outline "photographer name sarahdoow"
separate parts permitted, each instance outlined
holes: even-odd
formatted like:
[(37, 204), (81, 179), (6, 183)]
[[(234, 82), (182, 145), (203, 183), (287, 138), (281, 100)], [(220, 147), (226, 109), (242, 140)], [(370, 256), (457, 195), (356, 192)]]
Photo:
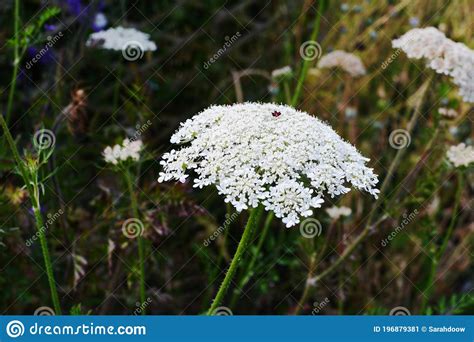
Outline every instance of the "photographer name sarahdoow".
[(466, 333), (466, 327), (444, 326), (446, 325), (440, 326), (419, 326), (415, 325), (411, 326), (397, 325), (392, 325), (390, 326), (374, 326), (372, 330), (376, 333), (420, 333), (418, 332), (425, 333)]

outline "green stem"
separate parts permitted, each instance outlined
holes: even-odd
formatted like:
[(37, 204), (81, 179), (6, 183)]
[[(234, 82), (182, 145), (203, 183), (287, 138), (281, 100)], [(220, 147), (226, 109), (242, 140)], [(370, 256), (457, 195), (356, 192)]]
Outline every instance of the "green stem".
[(10, 120), (12, 107), (13, 105), (13, 100), (15, 91), (18, 72), (20, 60), (19, 51), (19, 18), (20, 20), (19, 11), (19, 0), (15, 0), (14, 11), (14, 53), (13, 70), (8, 99), (7, 105), (6, 116), (6, 122), (8, 123)]
[(5, 119), (1, 113), (0, 114), (0, 125), (1, 125), (8, 143), (12, 152), (14, 158), (18, 168), (27, 188), (29, 193), (32, 193), (31, 184), (29, 184), (28, 179), (27, 173), (23, 162), (17, 149), (16, 144), (11, 134)]
[[(309, 59), (304, 59), (303, 62), (300, 75), (298, 80), (296, 89), (291, 102), (291, 106), (296, 106), (300, 97), (303, 85), (307, 75), (311, 60)], [(310, 37), (309, 41), (313, 41), (316, 39), (319, 32), (321, 17), (323, 9), (323, 0), (319, 0), (318, 9), (314, 21), (313, 26), (313, 30)]]
[(222, 283), (221, 284), (217, 293), (206, 315), (212, 315), (214, 311), (218, 308), (224, 297), (227, 291), (234, 276), (238, 266), (246, 249), (247, 249), (255, 228), (257, 219), (264, 207), (260, 206), (250, 211), (250, 215), (234, 256), (232, 260), (229, 268)]
[(48, 280), (55, 313), (59, 315), (61, 314), (61, 309), (57, 292), (50, 255), (47, 244), (47, 240), (44, 231), (43, 221), (40, 210), (39, 193), (36, 182), (30, 183), (27, 171), (18, 151), (14, 140), (8, 128), (8, 126), (2, 114), (0, 112), (0, 124), (4, 132), (7, 141), (9, 145), (16, 163), (26, 187), (32, 204), (35, 217), (36, 226), (39, 236)]
[(285, 80), (283, 84), (284, 91), (285, 97), (285, 103), (290, 104), (291, 102), (291, 97), (290, 88), (288, 80)]
[(244, 287), (250, 280), (253, 275), (253, 269), (258, 258), (259, 254), (264, 242), (266, 241), (266, 237), (272, 222), (274, 216), (274, 212), (270, 212), (267, 216), (265, 221), (264, 226), (255, 250), (250, 261), (243, 274), (244, 275), (241, 279), (236, 289), (233, 294), (230, 304), (230, 308), (234, 307), (239, 295)]
[[(145, 249), (143, 235), (144, 231), (141, 231), (137, 239), (138, 240), (139, 272), (139, 282), (140, 300), (141, 304), (145, 303), (145, 282), (144, 278), (145, 272), (144, 251)], [(134, 183), (131, 176), (129, 169), (125, 169), (125, 176), (129, 193), (130, 195), (132, 209), (134, 217), (139, 220), (140, 219), (138, 207), (138, 203), (136, 195), (134, 189)], [(142, 309), (140, 314), (145, 315), (145, 308)]]
[(317, 262), (316, 253), (317, 252), (313, 252), (311, 255), (310, 260), (310, 264), (308, 270), (307, 278), (305, 284), (304, 290), (301, 297), (296, 306), (293, 313), (294, 315), (298, 315), (309, 297), (312, 285), (312, 279), (315, 272)]
[(423, 296), (420, 314), (423, 314), (425, 310), (429, 300), (433, 292), (433, 282), (435, 278), (439, 262), (444, 253), (451, 238), (457, 219), (464, 183), (462, 172), (458, 170), (457, 177), (457, 187), (455, 197), (455, 201), (453, 211), (451, 217), (450, 223), (446, 232), (444, 238), (440, 247), (431, 260), (430, 272), (423, 291), (422, 290)]
[(432, 149), (434, 143), (438, 137), (440, 130), (437, 128), (424, 150), (420, 155), (416, 163), (414, 168), (396, 188), (393, 195), (391, 195), (391, 199), (387, 202), (387, 207), (391, 207), (399, 196), (403, 189), (407, 188), (407, 182), (412, 178), (416, 178), (416, 174), (421, 167), (422, 161), (428, 156)]
[(439, 248), (437, 257), (440, 258), (444, 253), (446, 249), (452, 234), (456, 222), (458, 209), (460, 204), (462, 193), (464, 185), (464, 180), (463, 176), (462, 171), (458, 171), (457, 175), (458, 181), (455, 200), (455, 204), (453, 209), (453, 213), (451, 219), (450, 224), (446, 233), (440, 249)]
[(45, 231), (43, 221), (40, 210), (39, 205), (34, 204), (33, 209), (38, 233), (42, 250), (43, 257), (45, 266), (52, 299), (55, 313), (57, 315), (61, 315), (61, 308), (54, 277), (52, 265), (44, 229)]
[[(326, 240), (322, 247), (317, 251), (312, 251), (310, 258), (310, 264), (308, 270), (307, 278), (303, 292), (301, 297), (297, 305), (294, 310), (293, 314), (298, 315), (306, 302), (307, 301), (312, 289), (316, 285), (313, 281), (313, 278), (316, 271), (316, 267), (324, 257), (325, 254), (331, 239), (332, 233), (336, 226), (336, 221), (333, 221), (330, 226), (327, 234), (325, 240)], [(313, 249), (317, 249), (313, 245)]]

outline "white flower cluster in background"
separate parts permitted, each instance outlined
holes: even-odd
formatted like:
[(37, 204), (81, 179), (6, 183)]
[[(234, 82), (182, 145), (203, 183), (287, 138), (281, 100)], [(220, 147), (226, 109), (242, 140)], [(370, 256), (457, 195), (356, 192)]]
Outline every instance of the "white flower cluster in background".
[(369, 159), (363, 157), (353, 146), (346, 142), (330, 127), (316, 118), (288, 106), (273, 104), (246, 103), (227, 106), (212, 106), (183, 123), (171, 138), (172, 144), (184, 144), (183, 148), (165, 153), (161, 162), (163, 169), (159, 177), (158, 182), (174, 179), (183, 182), (192, 172), (197, 176), (194, 180), (194, 187), (216, 186), (219, 193), (239, 211), (262, 204), (267, 211), (272, 211), (289, 227), (299, 223), (301, 216), (306, 217), (312, 215), (312, 208), (320, 208), (325, 192), (333, 197), (350, 191), (349, 185), (367, 191), (376, 197), (379, 191), (375, 187), (378, 180), (372, 169), (365, 165)]
[(456, 110), (451, 108), (441, 107), (437, 109), (439, 113), (440, 114), (445, 117), (451, 119), (457, 117), (458, 114)]
[(103, 13), (99, 12), (97, 13), (96, 13), (93, 21), (94, 27), (100, 28), (101, 29), (107, 26), (108, 22), (107, 18)]
[(366, 74), (366, 69), (364, 65), (359, 57), (351, 53), (346, 52), (341, 50), (335, 50), (325, 55), (319, 60), (318, 65), (319, 68), (331, 68), (338, 67), (342, 69), (353, 77), (361, 76)]
[(117, 144), (112, 147), (107, 145), (103, 152), (104, 160), (108, 163), (115, 165), (119, 164), (120, 162), (124, 162), (130, 159), (133, 161), (138, 161), (140, 157), (140, 153), (143, 147), (142, 141), (140, 140), (131, 141), (127, 138), (121, 144)]
[(150, 35), (133, 28), (125, 28), (121, 26), (93, 33), (89, 37), (86, 43), (87, 46), (95, 46), (111, 50), (123, 50), (128, 44), (133, 43), (140, 47), (144, 51), (155, 51), (157, 48), (156, 43), (150, 40)]
[(332, 220), (337, 220), (342, 216), (350, 216), (352, 213), (352, 209), (344, 206), (339, 207), (337, 206), (333, 206), (333, 207), (326, 209), (326, 211), (330, 218), (334, 219)]
[(446, 37), (444, 33), (433, 27), (412, 29), (399, 38), (392, 41), (393, 47), (403, 50), (409, 58), (419, 59), (426, 58), (427, 66), (434, 70), (439, 74), (443, 74), (452, 77), (452, 82), (459, 87), (459, 93), (465, 102), (474, 102), (474, 51), (470, 49), (465, 45), (461, 43), (455, 42)]
[(274, 79), (278, 79), (290, 77), (292, 74), (292, 68), (288, 65), (281, 68), (273, 70), (271, 73), (271, 77)]
[(451, 146), (447, 152), (447, 156), (450, 162), (456, 167), (464, 166), (468, 166), (469, 164), (474, 162), (474, 148), (471, 146), (466, 146), (463, 142), (455, 146)]

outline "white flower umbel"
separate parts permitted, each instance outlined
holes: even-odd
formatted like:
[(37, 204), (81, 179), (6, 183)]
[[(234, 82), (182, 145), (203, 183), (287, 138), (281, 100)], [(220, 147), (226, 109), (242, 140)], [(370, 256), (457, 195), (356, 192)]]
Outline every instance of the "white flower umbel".
[(155, 51), (157, 48), (156, 43), (150, 40), (150, 35), (133, 28), (125, 28), (120, 26), (118, 27), (109, 29), (93, 33), (89, 36), (85, 46), (96, 46), (104, 49), (120, 51), (124, 49), (128, 44), (133, 43), (140, 47), (144, 51)]
[(325, 210), (328, 213), (329, 217), (333, 219), (333, 220), (337, 220), (342, 216), (350, 216), (352, 213), (352, 209), (344, 206), (338, 207), (339, 206), (334, 206)]
[(140, 160), (140, 154), (143, 148), (143, 144), (141, 140), (130, 141), (127, 137), (121, 144), (117, 144), (113, 146), (109, 146), (104, 149), (103, 154), (105, 161), (113, 165), (112, 170), (120, 172), (125, 181), (130, 198), (130, 203), (133, 215), (124, 221), (122, 228), (123, 234), (128, 238), (138, 238), (138, 274), (139, 280), (140, 302), (144, 303), (145, 297), (145, 278), (144, 269), (145, 271), (144, 246), (143, 235), (146, 228), (140, 219), (141, 215), (139, 208), (137, 192), (136, 187), (138, 176), (134, 171), (137, 169), (135, 164)]
[(468, 166), (470, 164), (474, 162), (474, 148), (471, 146), (466, 146), (463, 142), (455, 146), (451, 146), (447, 152), (447, 157), (452, 164), (456, 167)]
[(291, 77), (293, 73), (291, 67), (287, 65), (281, 68), (273, 70), (271, 73), (271, 77), (276, 80), (287, 78)]
[(108, 163), (110, 163), (114, 165), (118, 165), (119, 163), (127, 161), (127, 160), (138, 161), (140, 157), (140, 153), (143, 147), (143, 144), (141, 140), (131, 141), (127, 138), (121, 144), (117, 144), (112, 147), (110, 146), (106, 147), (103, 152), (104, 160)]
[(456, 118), (458, 114), (456, 110), (451, 108), (441, 107), (437, 109), (439, 113), (440, 114), (444, 117), (450, 119)]
[(454, 83), (459, 87), (459, 93), (465, 102), (474, 102), (474, 51), (470, 49), (464, 44), (455, 42), (446, 37), (444, 33), (433, 27), (416, 28), (409, 31), (399, 38), (392, 41), (393, 48), (398, 48), (405, 52), (409, 58), (418, 59), (425, 59), (428, 67), (434, 70), (439, 74), (449, 75)]
[(163, 169), (159, 177), (159, 183), (173, 179), (184, 182), (191, 172), (195, 172), (194, 186), (200, 188), (210, 185), (215, 185), (219, 193), (239, 211), (263, 204), (267, 211), (272, 211), (289, 227), (299, 223), (300, 217), (312, 215), (312, 208), (320, 208), (325, 192), (332, 197), (347, 193), (350, 189), (348, 185), (367, 191), (376, 197), (378, 192), (375, 187), (378, 181), (377, 176), (365, 164), (369, 159), (363, 157), (353, 146), (346, 142), (330, 127), (316, 118), (288, 106), (272, 104), (245, 103), (228, 106), (212, 106), (183, 123), (171, 139), (172, 143), (185, 145), (180, 149), (165, 153), (161, 162)]
[(361, 76), (366, 74), (366, 69), (364, 65), (359, 57), (351, 53), (346, 52), (341, 50), (335, 50), (325, 55), (319, 60), (318, 65), (319, 68), (331, 68), (338, 67), (342, 69), (353, 77)]

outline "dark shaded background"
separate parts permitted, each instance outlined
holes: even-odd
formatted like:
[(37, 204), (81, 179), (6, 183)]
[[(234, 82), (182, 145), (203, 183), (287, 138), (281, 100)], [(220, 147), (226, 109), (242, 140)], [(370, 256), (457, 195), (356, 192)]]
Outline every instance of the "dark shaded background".
[[(59, 6), (62, 12), (47, 23), (56, 25), (55, 31), (44, 31), (22, 60), (10, 127), (21, 148), (32, 149), (31, 136), (42, 126), (54, 129), (56, 136), (55, 155), (48, 168), (57, 170), (56, 176), (45, 183), (44, 216), (61, 208), (66, 212), (47, 232), (63, 307), (76, 313), (113, 314), (132, 314), (137, 306), (137, 279), (132, 275), (136, 259), (135, 244), (121, 235), (120, 225), (128, 216), (128, 202), (117, 175), (105, 168), (101, 155), (103, 148), (134, 134), (148, 119), (152, 123), (142, 132), (148, 155), (140, 170), (140, 208), (148, 220), (147, 295), (153, 300), (147, 310), (154, 314), (197, 314), (206, 310), (224, 273), (246, 218), (243, 214), (229, 229), (226, 246), (220, 242), (203, 249), (202, 242), (225, 220), (226, 206), (212, 189), (196, 191), (189, 185), (157, 184), (159, 155), (170, 148), (169, 138), (180, 122), (212, 104), (224, 104), (236, 102), (235, 76), (247, 69), (258, 73), (241, 78), (244, 101), (283, 101), (267, 77), (272, 70), (290, 64), (297, 73), (300, 67), (299, 45), (309, 37), (317, 5), (312, 1), (140, 1), (21, 1), (22, 24), (33, 22), (44, 7)], [(349, 102), (359, 110), (357, 118), (349, 121), (340, 115), (340, 88), (349, 81), (341, 73), (310, 71), (299, 107), (329, 122), (346, 138), (372, 159), (371, 164), (382, 177), (395, 152), (386, 142), (389, 131), (407, 122), (407, 100), (423, 82), (418, 66), (402, 55), (385, 71), (379, 66), (392, 54), (390, 41), (412, 28), (412, 18), (417, 18), (420, 26), (445, 25), (448, 36), (472, 46), (472, 2), (420, 1), (330, 1), (325, 9), (318, 38), (325, 52), (338, 48), (358, 54), (367, 66), (369, 74), (351, 85), (356, 96)], [(303, 313), (311, 313), (315, 303), (330, 299), (320, 314), (383, 314), (400, 304), (419, 314), (420, 291), (426, 279), (427, 251), (437, 246), (432, 237), (444, 230), (452, 212), (453, 180), (446, 168), (437, 164), (444, 152), (440, 148), (426, 160), (428, 167), (411, 179), (404, 194), (389, 210), (390, 217), (337, 273), (316, 287)], [(4, 314), (31, 314), (37, 307), (50, 305), (46, 278), (41, 275), (43, 266), (38, 243), (28, 248), (24, 242), (36, 231), (27, 199), (12, 200), (22, 183), (12, 172), (13, 162), (5, 146), (1, 151), (1, 195), (0, 305)], [(275, 221), (255, 270), (255, 277), (233, 311), (244, 314), (286, 314), (292, 311), (304, 287), (308, 257), (298, 229), (288, 230)], [(465, 192), (456, 233), (436, 283), (435, 295), (430, 304), (433, 313), (468, 313), (470, 302), (459, 305), (461, 295), (472, 292), (472, 176)], [(106, 14), (109, 27), (120, 25), (134, 27), (151, 34), (159, 49), (133, 63), (123, 60), (121, 53), (85, 47), (97, 11)], [(11, 77), (12, 49), (6, 42), (12, 35), (12, 1), (2, 1), (0, 8), (0, 34), (1, 106), (4, 111)], [(440, 102), (434, 96), (413, 141), (412, 152), (402, 165), (394, 183), (403, 181), (437, 125), (434, 113)], [(339, 238), (358, 230), (372, 200), (359, 194), (345, 204), (352, 203), (358, 216), (341, 224), (341, 235), (330, 240), (332, 253), (321, 264), (321, 270), (331, 264), (340, 246)], [(447, 92), (443, 83), (433, 90), (443, 99), (467, 113), (455, 136), (450, 134), (448, 122), (437, 146), (472, 137), (472, 112)], [(380, 249), (380, 240), (414, 207), (424, 212), (390, 248)], [(28, 70), (24, 65), (44, 44), (46, 37), (59, 31), (65, 34), (48, 54)], [(73, 120), (63, 113), (80, 89), (87, 93), (86, 103)], [(237, 31), (242, 35), (209, 69), (203, 66)], [(425, 214), (436, 188), (442, 200), (435, 214)], [(77, 254), (87, 259), (87, 265), (77, 265)], [(324, 212), (315, 216), (330, 224)], [(86, 274), (74, 280), (80, 266)]]

